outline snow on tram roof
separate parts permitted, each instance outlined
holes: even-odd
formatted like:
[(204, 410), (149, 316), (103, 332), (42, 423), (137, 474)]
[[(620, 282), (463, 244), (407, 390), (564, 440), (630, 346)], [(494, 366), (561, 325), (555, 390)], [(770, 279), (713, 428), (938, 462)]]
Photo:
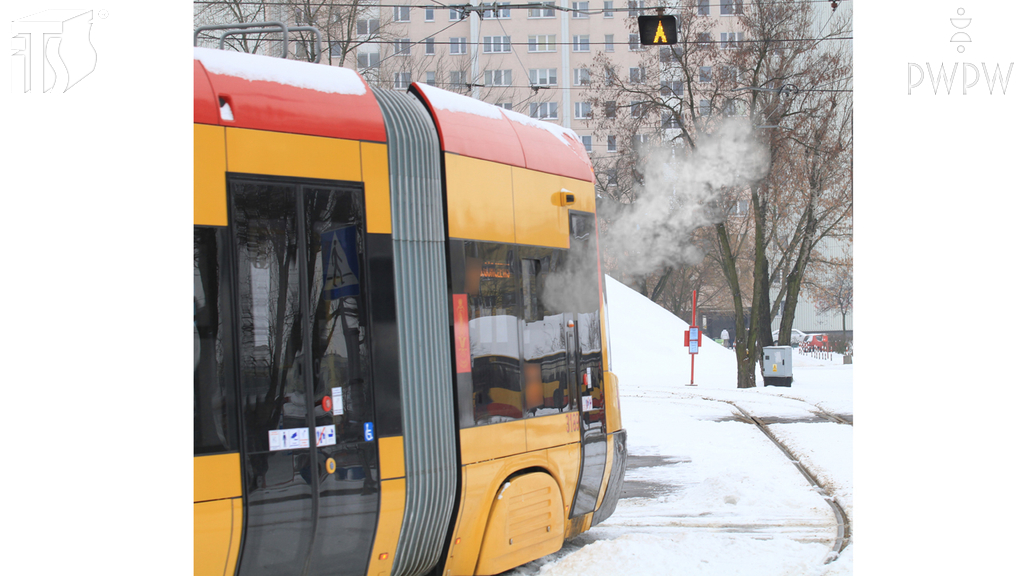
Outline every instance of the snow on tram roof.
[(356, 72), (350, 69), (259, 55), (249, 54), (231, 51), (195, 47), (194, 52), (194, 59), (200, 60), (207, 71), (215, 74), (228, 75), (251, 81), (265, 81), (327, 93), (362, 96), (367, 93), (366, 84)]
[(538, 120), (517, 112), (508, 110), (501, 110), (509, 119), (524, 125), (546, 130), (554, 135), (564, 142), (563, 138), (568, 138), (579, 142), (583, 142), (573, 130), (559, 126), (550, 122)]
[(568, 138), (581, 143), (581, 140), (574, 131), (549, 122), (537, 120), (523, 114), (498, 107), (492, 104), (484, 102), (468, 96), (452, 92), (421, 83), (419, 87), (427, 97), (433, 107), (452, 112), (461, 112), (498, 120), (502, 119), (502, 115), (513, 121), (526, 126), (543, 129), (551, 133), (567, 144), (563, 138)]
[(502, 120), (501, 109), (493, 105), (470, 97), (445, 90), (423, 83), (418, 83), (418, 87), (427, 97), (433, 108), (454, 112), (466, 113), (498, 120)]

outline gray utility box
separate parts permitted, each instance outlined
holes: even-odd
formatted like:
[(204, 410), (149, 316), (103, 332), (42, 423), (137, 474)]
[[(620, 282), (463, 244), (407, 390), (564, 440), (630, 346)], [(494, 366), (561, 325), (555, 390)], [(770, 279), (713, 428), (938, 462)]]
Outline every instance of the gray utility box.
[(792, 348), (788, 346), (770, 346), (763, 348), (763, 359), (762, 359), (764, 383), (767, 386), (783, 386), (790, 387), (793, 380), (792, 361)]

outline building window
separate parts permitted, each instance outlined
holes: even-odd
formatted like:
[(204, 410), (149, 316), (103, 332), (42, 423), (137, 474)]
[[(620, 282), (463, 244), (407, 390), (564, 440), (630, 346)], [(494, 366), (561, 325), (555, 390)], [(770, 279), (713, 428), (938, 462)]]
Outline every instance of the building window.
[(606, 118), (612, 119), (616, 118), (617, 105), (615, 101), (604, 101), (604, 111)]
[(638, 149), (649, 141), (649, 134), (637, 134), (632, 137), (632, 145), (634, 149)]
[(543, 103), (530, 103), (530, 117), (538, 119), (557, 119), (557, 102), (547, 102)]
[(574, 119), (592, 119), (593, 117), (591, 107), (591, 103), (587, 102), (574, 102)]
[(701, 99), (699, 106), (699, 112), (700, 116), (710, 116), (711, 112), (711, 104), (709, 100)]
[(709, 4), (709, 0), (698, 0), (697, 5), (698, 11), (698, 15), (703, 15), (705, 16), (710, 15)]
[(362, 69), (379, 67), (380, 60), (380, 56), (379, 52), (359, 52), (357, 55), (357, 67)]
[(614, 34), (605, 34), (605, 51), (610, 53), (615, 51), (614, 40)]
[(449, 51), (451, 55), (467, 54), (467, 41), (466, 37), (450, 37), (450, 46)]
[(645, 67), (639, 67), (635, 68), (629, 68), (630, 79), (630, 83), (635, 84), (640, 84), (646, 82)]
[(584, 1), (582, 2), (572, 2), (572, 11), (573, 9), (572, 17), (579, 19), (585, 19), (589, 18), (589, 14), (587, 12), (589, 9), (589, 1)]
[(407, 38), (399, 39), (394, 41), (394, 51), (396, 55), (407, 56), (411, 55), (411, 39)]
[(456, 9), (450, 9), (449, 18), (450, 21), (457, 21), (461, 20), (462, 15), (460, 11)]
[(614, 169), (610, 169), (605, 173), (606, 179), (606, 187), (618, 187), (617, 171)]
[(426, 38), (424, 43), (425, 49), (425, 55), (435, 55), (435, 41), (433, 37)]
[(643, 14), (643, 9), (645, 4), (645, 0), (630, 0), (627, 2), (627, 6), (629, 9), (629, 17), (636, 17)]
[(588, 153), (592, 152), (592, 136), (588, 135), (581, 136), (582, 143), (585, 149)]
[(575, 86), (585, 86), (590, 85), (590, 76), (589, 69), (585, 68), (578, 68), (574, 70), (574, 82), (573, 82)]
[(725, 16), (728, 15), (738, 15), (743, 13), (742, 0), (721, 0), (721, 15)]
[(613, 9), (614, 7), (614, 2), (611, 0), (605, 0), (604, 3), (604, 15), (603, 13), (604, 18), (614, 18), (614, 13)]
[(609, 135), (611, 136), (607, 136), (607, 150), (609, 153), (613, 153), (617, 152), (617, 147), (616, 136)]
[(410, 6), (394, 6), (393, 13), (394, 16), (393, 19), (394, 22), (410, 22)]
[(497, 3), (484, 3), (483, 6), (497, 6), (497, 9), (493, 10), (484, 10), (482, 17), (484, 19), (510, 19), (510, 9), (506, 6), (510, 6), (510, 2), (501, 2)]
[(337, 58), (341, 56), (341, 42), (336, 41), (332, 41), (330, 44), (330, 54), (331, 58)]
[(484, 75), (484, 84), (487, 86), (510, 86), (512, 83), (511, 69), (508, 70), (485, 70)]
[(357, 35), (368, 35), (377, 34), (379, 30), (379, 19), (366, 19), (364, 20), (357, 20)]
[(738, 100), (734, 99), (727, 99), (723, 108), (723, 114), (727, 116), (735, 116), (741, 114), (742, 110), (741, 104)]
[(452, 88), (456, 88), (465, 87), (466, 83), (466, 75), (465, 71), (450, 71), (450, 79), (449, 86)]
[(639, 34), (629, 34), (629, 49), (632, 51), (638, 51), (642, 49), (641, 47)]
[(604, 78), (606, 86), (614, 86), (616, 79), (616, 74), (613, 68), (609, 66), (604, 66)]
[(720, 34), (721, 46), (724, 49), (736, 49), (738, 46), (738, 42), (743, 42), (743, 32), (736, 33), (732, 32), (727, 33), (723, 32)]
[(436, 86), (436, 73), (433, 71), (427, 71), (425, 74), (425, 83), (431, 86)]
[(394, 75), (394, 89), (404, 89), (408, 88), (411, 82), (411, 72), (395, 72)]
[(631, 101), (631, 114), (632, 118), (643, 118), (646, 114), (646, 104), (641, 101)]
[(661, 127), (664, 129), (677, 129), (681, 127), (677, 118), (674, 113), (668, 112), (670, 113), (662, 113), (661, 118)]
[(554, 52), (555, 50), (556, 35), (551, 34), (549, 35), (530, 35), (528, 38), (528, 52)]
[(502, 102), (500, 103), (496, 103), (495, 105), (506, 110), (513, 110), (513, 106), (512, 102)]
[(573, 52), (590, 52), (589, 41), (589, 35), (573, 35)]
[(683, 81), (663, 81), (661, 87), (661, 93), (663, 97), (679, 96), (683, 94), (684, 86)]
[(483, 43), (483, 53), (511, 53), (511, 43), (510, 36), (484, 36)]
[(734, 66), (723, 66), (722, 68), (723, 78), (727, 81), (736, 83), (738, 80), (738, 68)]
[(712, 42), (712, 37), (711, 33), (707, 32), (701, 32), (697, 34), (697, 41), (699, 45), (705, 46), (709, 46)]
[[(554, 18), (554, 8), (531, 8), (528, 12), (528, 18)], [(542, 4), (553, 6), (553, 2), (545, 2)]]
[(434, 9), (432, 8), (425, 8), (425, 21), (428, 22), (434, 22)]
[(710, 83), (712, 80), (712, 68), (709, 66), (701, 66), (699, 69), (699, 83)]
[(548, 69), (530, 69), (529, 72), (531, 86), (552, 86), (557, 85), (557, 68), (550, 68)]

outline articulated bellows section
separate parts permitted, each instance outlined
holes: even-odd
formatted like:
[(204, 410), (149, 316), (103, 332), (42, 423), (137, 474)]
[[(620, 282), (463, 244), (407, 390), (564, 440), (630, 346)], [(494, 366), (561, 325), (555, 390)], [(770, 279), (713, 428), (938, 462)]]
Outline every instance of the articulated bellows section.
[(445, 253), (444, 206), (442, 192), (440, 147), (433, 123), (423, 106), (410, 95), (387, 90), (373, 89), (384, 115), (387, 132), (398, 326), (406, 479), (406, 504), (392, 576), (418, 576), (433, 567), (441, 557), (456, 490), (457, 462), (452, 410), (453, 400), (448, 322)]

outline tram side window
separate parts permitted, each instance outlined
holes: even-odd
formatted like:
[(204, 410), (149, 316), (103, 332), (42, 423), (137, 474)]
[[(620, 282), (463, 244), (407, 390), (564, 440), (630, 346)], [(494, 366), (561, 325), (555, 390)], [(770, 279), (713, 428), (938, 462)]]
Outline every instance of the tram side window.
[(194, 233), (194, 455), (234, 451), (238, 449), (237, 427), (235, 423), (235, 412), (232, 400), (234, 379), (231, 357), (232, 341), (232, 316), (228, 285), (226, 260), (227, 254), (227, 228), (195, 227)]
[(469, 313), (469, 329), (473, 390), (474, 421), (479, 425), (507, 421), (523, 417), (522, 378), (518, 329), (519, 309), (513, 247), (507, 245), (466, 241), (465, 246), (466, 288)]
[(542, 295), (545, 286), (553, 275), (557, 273), (564, 258), (564, 251), (524, 247), (520, 249), (521, 261), (524, 313), (523, 334), (525, 389), (525, 404), (528, 414), (536, 416), (559, 413), (572, 408), (569, 390), (569, 376), (566, 359), (566, 316), (549, 305)]

